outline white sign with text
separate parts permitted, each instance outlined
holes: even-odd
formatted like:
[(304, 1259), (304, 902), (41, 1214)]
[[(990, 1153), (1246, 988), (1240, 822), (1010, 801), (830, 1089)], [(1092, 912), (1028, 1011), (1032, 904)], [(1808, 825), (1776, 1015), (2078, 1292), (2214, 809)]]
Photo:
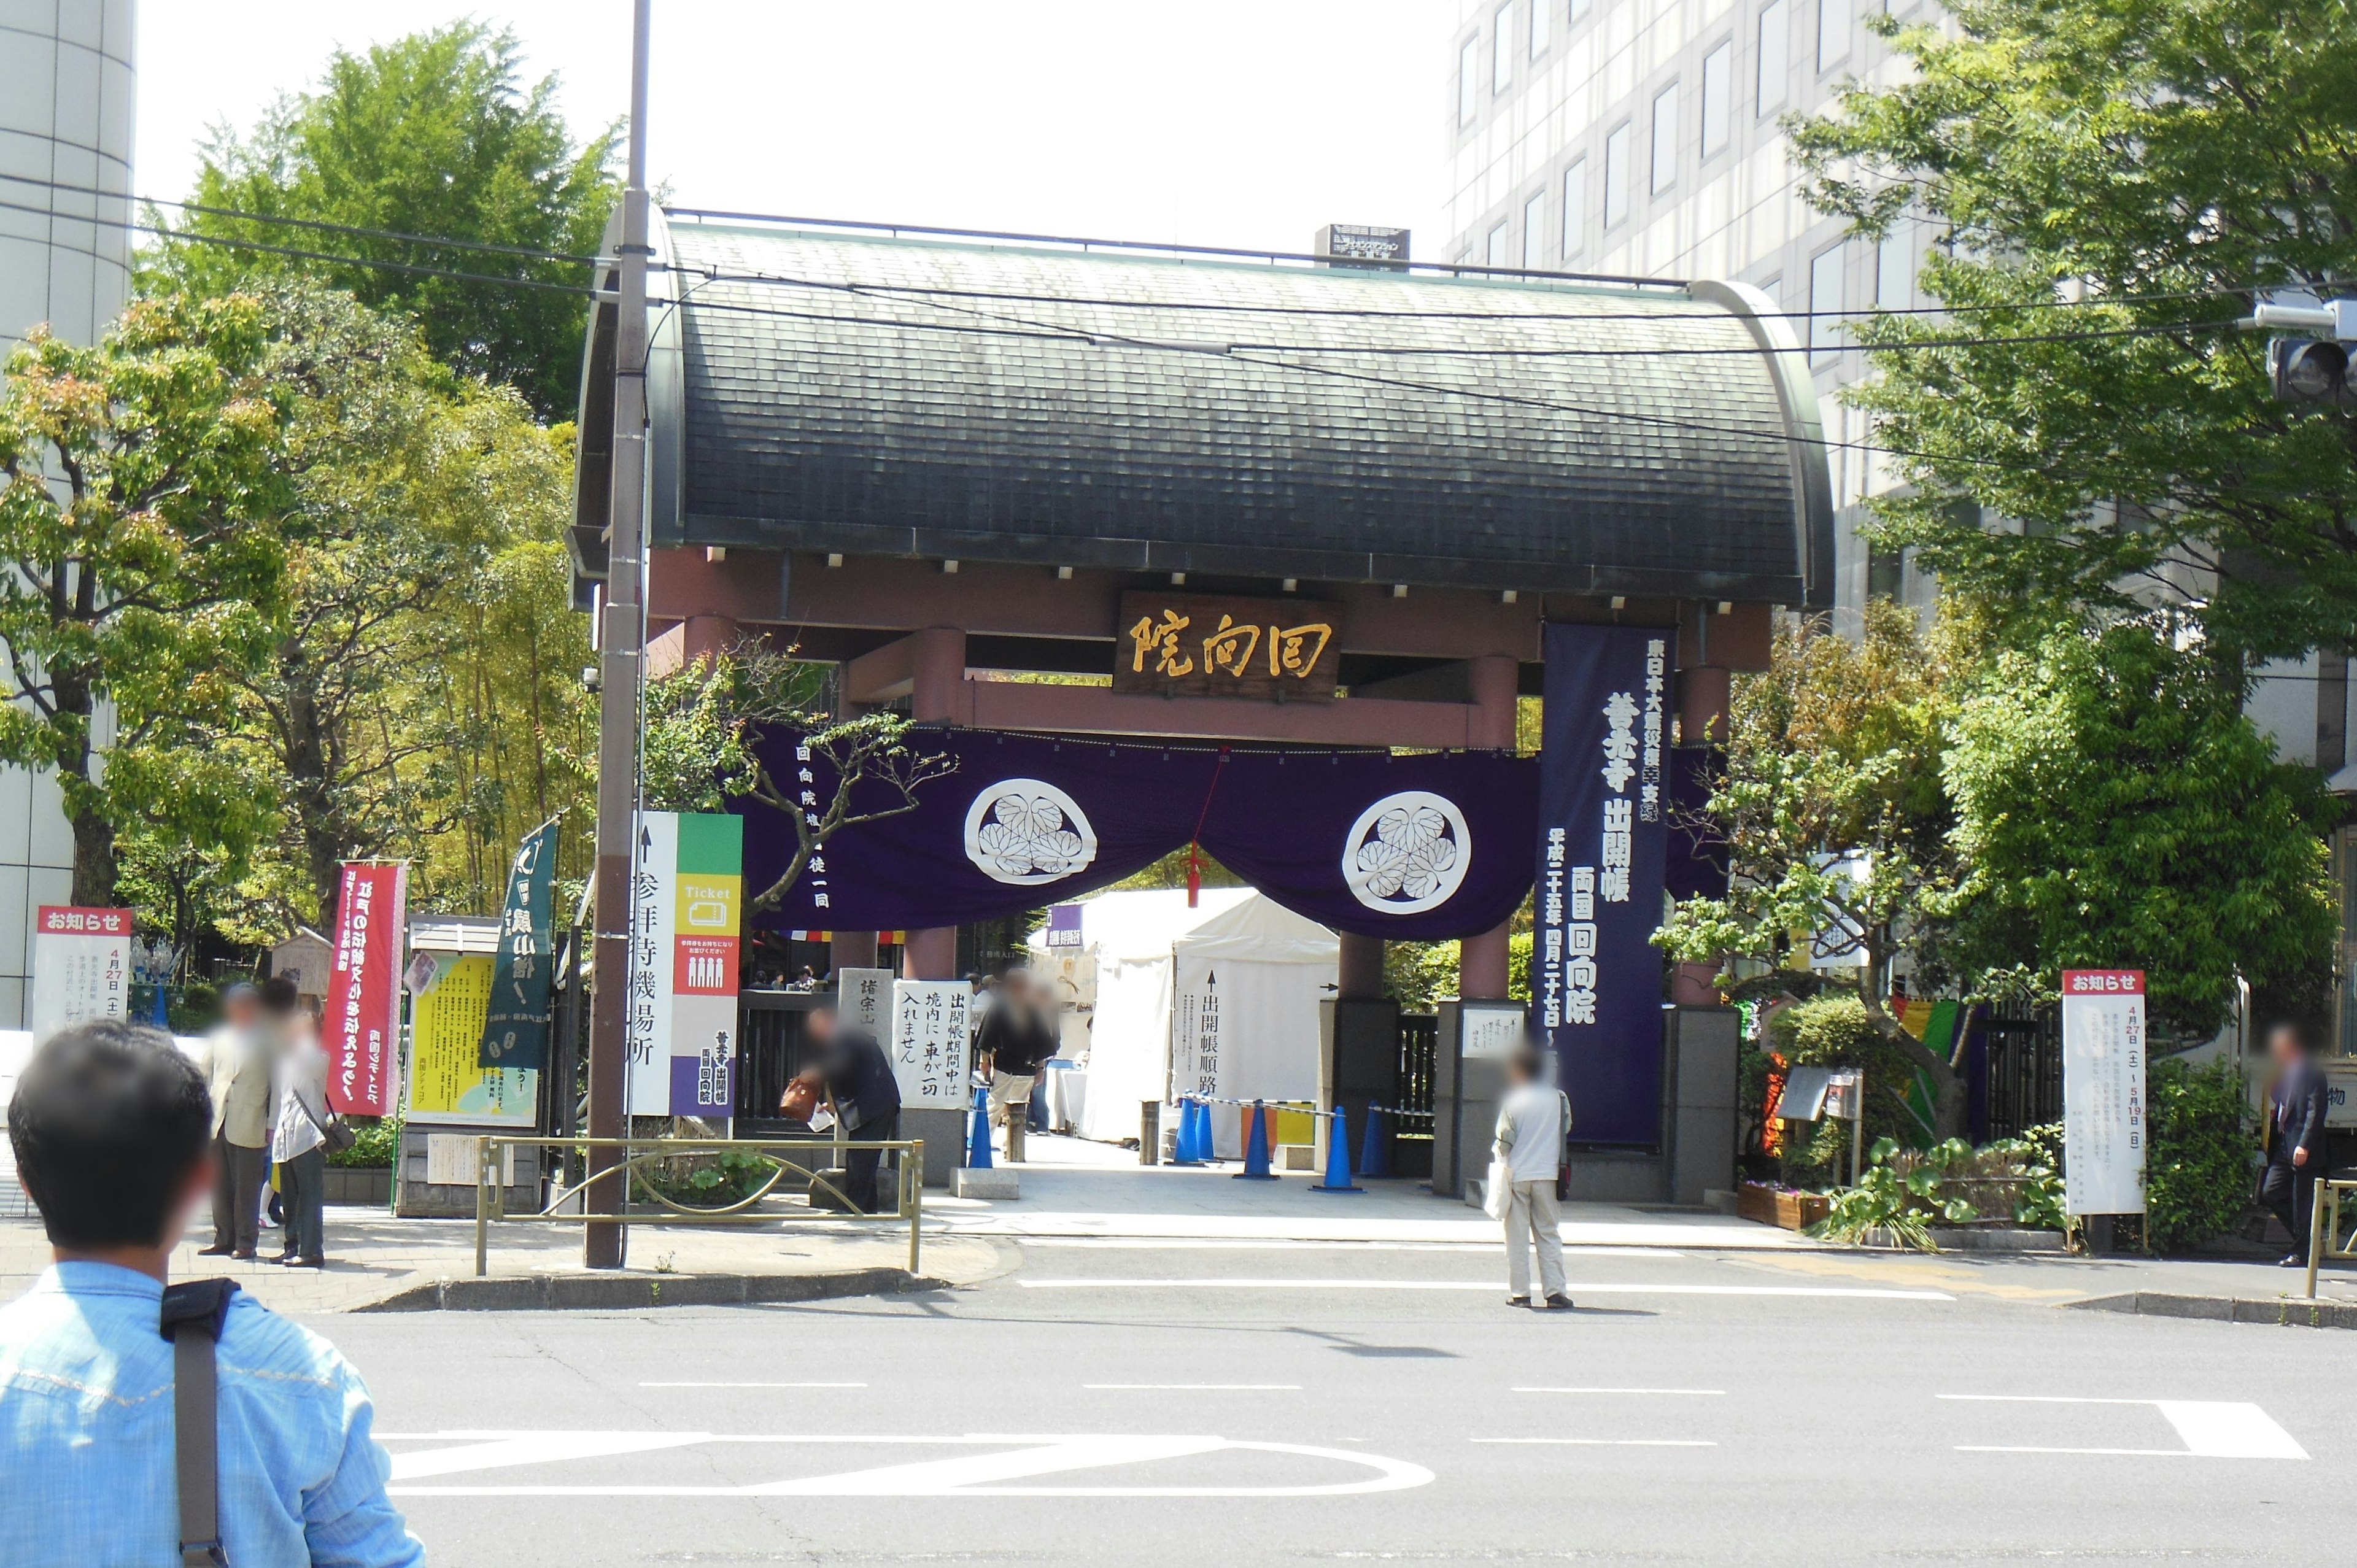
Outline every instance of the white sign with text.
[(892, 1027), (888, 1048), (905, 1109), (966, 1109), (968, 1102), (970, 1024), (973, 996), (971, 983), (962, 981), (899, 980), (891, 988)]
[(2067, 1211), (2085, 1215), (2143, 1214), (2146, 1210), (2144, 1175), (2147, 1141), (2145, 974), (2136, 971), (2071, 970), (2062, 972), (2061, 1005)]

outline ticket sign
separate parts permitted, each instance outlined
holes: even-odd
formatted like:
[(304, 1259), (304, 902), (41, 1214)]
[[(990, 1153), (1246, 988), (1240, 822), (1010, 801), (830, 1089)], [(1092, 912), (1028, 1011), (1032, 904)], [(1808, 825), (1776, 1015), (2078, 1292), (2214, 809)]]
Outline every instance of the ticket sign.
[(632, 902), (632, 971), (627, 1047), (630, 1112), (638, 1115), (692, 1115), (710, 1119), (732, 1116), (742, 908), (742, 818), (725, 814), (644, 812), (640, 821)]
[(36, 1043), (81, 1023), (126, 1015), (135, 916), (128, 909), (38, 906), (36, 918), (29, 1027)]
[(964, 1109), (968, 1103), (969, 1052), (972, 988), (966, 981), (895, 981), (892, 989), (893, 1026), (889, 1052), (904, 1109)]
[(2070, 970), (2062, 973), (2061, 1003), (2067, 1210), (2074, 1215), (2144, 1214), (2144, 1171), (2147, 1132), (2146, 1093), (2146, 989), (2143, 971)]

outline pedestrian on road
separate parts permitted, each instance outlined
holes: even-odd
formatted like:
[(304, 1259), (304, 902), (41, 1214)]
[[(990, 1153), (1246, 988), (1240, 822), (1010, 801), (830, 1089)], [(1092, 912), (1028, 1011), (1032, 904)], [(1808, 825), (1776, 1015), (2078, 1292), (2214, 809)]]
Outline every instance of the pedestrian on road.
[(1530, 1251), (1535, 1245), (1545, 1308), (1571, 1309), (1561, 1249), (1557, 1187), (1572, 1117), (1566, 1095), (1544, 1082), (1544, 1060), (1536, 1046), (1525, 1041), (1511, 1055), (1505, 1067), (1510, 1089), (1501, 1103), (1495, 1132), (1493, 1169), (1507, 1177), (1503, 1220), (1508, 1263), (1509, 1305), (1531, 1305)]
[(281, 1264), (315, 1269), (324, 1268), (324, 1193), (327, 1154), (325, 1131), (330, 1113), (325, 1093), (329, 1062), (317, 1036), (316, 1019), (291, 992), (284, 997), (264, 996), (283, 1007), (275, 1087), (277, 1099), (271, 1155), (280, 1172), (284, 1215), (284, 1249), (276, 1261)]
[[(795, 1082), (822, 1089), (832, 1101), (845, 1136), (867, 1143), (896, 1140), (902, 1099), (890, 1062), (879, 1043), (865, 1031), (843, 1026), (833, 1007), (819, 1007), (807, 1015), (804, 1036), (817, 1047), (818, 1063), (797, 1075)], [(862, 1212), (875, 1213), (881, 1150), (867, 1148), (845, 1150), (845, 1197)]]
[(989, 1070), (989, 1121), (994, 1127), (1008, 1125), (1011, 1116), (1028, 1116), (1030, 1099), (1043, 1063), (1055, 1055), (1060, 1042), (1055, 1024), (1056, 1005), (1051, 993), (1030, 972), (1017, 968), (1005, 977), (1000, 998), (983, 1023), (976, 1042), (976, 1054)]
[(241, 1294), (229, 1296), (213, 1348), (214, 1455), (194, 1472), (217, 1487), (218, 1554), (183, 1553), (175, 1410), (191, 1395), (176, 1377), (176, 1345), (161, 1336), (169, 1257), (212, 1182), (206, 1077), (161, 1032), (121, 1019), (69, 1028), (43, 1046), (25, 1070), (6, 1113), (21, 1184), (40, 1210), (54, 1262), (0, 1316), (0, 1568), (225, 1562), (248, 1568), (329, 1563), (343, 1568), (414, 1568), (425, 1553), (385, 1494), (391, 1461), (372, 1437), (373, 1407), (359, 1375), (328, 1343)]
[(2261, 1201), (2287, 1228), (2293, 1250), (2279, 1262), (2286, 1267), (2307, 1267), (2315, 1180), (2326, 1174), (2323, 1162), (2328, 1088), (2322, 1069), (2315, 1061), (2312, 1043), (2304, 1026), (2287, 1021), (2276, 1023), (2268, 1031), (2268, 1054), (2277, 1066), (2277, 1077), (2271, 1091), (2266, 1164), (2260, 1189)]
[(253, 1261), (256, 1258), (263, 1190), (268, 1177), (273, 1066), (262, 997), (255, 986), (239, 982), (224, 993), (222, 1022), (210, 1034), (205, 1057), (216, 1177), (212, 1240), (199, 1254)]

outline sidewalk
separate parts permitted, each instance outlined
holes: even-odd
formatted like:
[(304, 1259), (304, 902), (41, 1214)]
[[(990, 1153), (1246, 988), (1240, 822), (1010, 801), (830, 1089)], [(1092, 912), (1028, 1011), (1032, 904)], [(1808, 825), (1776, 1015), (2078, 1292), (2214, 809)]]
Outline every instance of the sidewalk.
[[(519, 1221), (494, 1224), (490, 1232), (488, 1281), (476, 1281), (472, 1220), (395, 1219), (378, 1208), (330, 1208), (326, 1218), (328, 1265), (321, 1272), (196, 1255), (210, 1237), (204, 1227), (172, 1255), (172, 1278), (230, 1277), (272, 1309), (292, 1316), (441, 1307), (626, 1307), (877, 1294), (935, 1284), (967, 1284), (1002, 1273), (1009, 1261), (988, 1240), (938, 1234), (929, 1222), (920, 1253), (921, 1283), (909, 1277), (906, 1224), (888, 1220), (781, 1221), (777, 1227), (734, 1228), (632, 1226), (623, 1271), (590, 1271), (583, 1268), (581, 1226)], [(49, 1250), (38, 1220), (0, 1219), (0, 1301), (19, 1295), (49, 1262)], [(274, 1257), (280, 1233), (264, 1230), (261, 1253)]]

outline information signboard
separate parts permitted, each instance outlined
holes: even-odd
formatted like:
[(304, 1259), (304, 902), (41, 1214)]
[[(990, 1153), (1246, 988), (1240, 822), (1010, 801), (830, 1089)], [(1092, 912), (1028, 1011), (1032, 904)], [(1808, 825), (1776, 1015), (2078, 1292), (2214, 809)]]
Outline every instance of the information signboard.
[(904, 1110), (964, 1110), (969, 1100), (971, 985), (963, 981), (899, 980), (892, 985), (892, 1031), (888, 1048)]
[(125, 1017), (131, 977), (135, 913), (128, 909), (38, 906), (36, 918), (28, 1027), (37, 1044), (69, 1027), (92, 1020)]
[(837, 1014), (842, 1026), (866, 1034), (881, 1044), (891, 1039), (892, 972), (883, 968), (847, 967), (837, 971)]
[(2061, 1005), (2065, 1138), (2066, 1209), (2087, 1216), (2145, 1213), (2144, 1171), (2147, 1139), (2145, 974), (2141, 971), (2064, 970)]

